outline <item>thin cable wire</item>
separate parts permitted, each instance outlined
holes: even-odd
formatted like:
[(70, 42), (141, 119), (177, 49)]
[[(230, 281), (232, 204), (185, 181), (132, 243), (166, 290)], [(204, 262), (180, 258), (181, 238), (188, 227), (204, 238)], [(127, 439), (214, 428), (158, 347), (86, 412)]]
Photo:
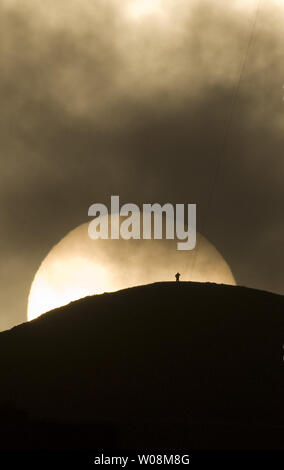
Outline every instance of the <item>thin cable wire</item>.
[[(255, 36), (256, 27), (259, 16), (262, 0), (258, 0), (255, 12), (253, 16), (252, 26), (250, 31), (247, 45), (244, 57), (241, 63), (240, 71), (238, 77), (238, 79), (233, 91), (231, 102), (229, 115), (226, 128), (222, 142), (220, 150), (220, 157), (218, 160), (216, 168), (214, 175), (212, 184), (208, 199), (207, 207), (204, 212), (205, 212), (206, 221), (207, 223), (210, 218), (212, 206), (214, 195), (219, 177), (220, 176), (221, 168), (225, 161), (228, 156), (229, 142), (229, 136), (233, 126), (234, 116), (235, 115), (234, 111), (236, 107), (237, 100), (243, 77), (247, 64), (248, 59), (252, 46)], [(193, 276), (195, 268), (198, 252), (198, 247), (195, 251), (195, 255), (193, 259), (191, 272)], [(200, 247), (201, 240), (199, 244)], [(206, 223), (204, 224), (206, 227)]]

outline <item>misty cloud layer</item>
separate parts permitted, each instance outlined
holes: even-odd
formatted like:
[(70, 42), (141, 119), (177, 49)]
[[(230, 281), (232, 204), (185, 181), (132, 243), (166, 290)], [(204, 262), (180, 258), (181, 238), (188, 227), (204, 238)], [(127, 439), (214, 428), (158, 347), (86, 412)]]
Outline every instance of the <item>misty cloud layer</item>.
[(110, 194), (119, 194), (122, 202), (198, 203), (198, 228), (223, 254), (239, 284), (284, 293), (283, 152), (283, 98), (284, 94), (283, 39), (284, 6), (282, 1), (217, 1), (161, 0), (153, 12), (140, 17), (131, 16), (131, 1), (97, 0), (93, 2), (78, 0), (39, 2), (35, 0), (0, 0), (0, 32), (1, 172), (1, 268), (0, 272), (1, 306), (0, 329), (25, 321), (28, 292), (34, 275), (45, 254), (69, 231), (87, 219), (88, 207), (95, 202), (109, 203)]

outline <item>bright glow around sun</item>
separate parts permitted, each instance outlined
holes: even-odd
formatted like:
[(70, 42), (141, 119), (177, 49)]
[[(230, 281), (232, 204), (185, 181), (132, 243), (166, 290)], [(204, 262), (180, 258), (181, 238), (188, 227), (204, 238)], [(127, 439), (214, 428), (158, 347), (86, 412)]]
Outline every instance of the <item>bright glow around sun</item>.
[(30, 320), (45, 312), (67, 304), (71, 301), (91, 295), (103, 292), (106, 286), (112, 288), (107, 270), (102, 266), (89, 261), (87, 257), (77, 255), (65, 258), (63, 263), (61, 259), (54, 259), (51, 251), (51, 256), (47, 263), (43, 263), (35, 277), (29, 297), (28, 318)]
[(133, 18), (140, 19), (138, 18), (142, 17), (156, 13), (161, 13), (162, 9), (162, 0), (133, 0), (129, 2), (128, 11), (129, 15)]
[(192, 280), (202, 282), (206, 281), (229, 284), (235, 284), (234, 278), (228, 265), (222, 256), (211, 243), (199, 234), (197, 236), (197, 249), (186, 252), (176, 250), (176, 240), (91, 240), (88, 235), (88, 224), (86, 223), (73, 230), (56, 245), (51, 250), (41, 264), (35, 276), (31, 287), (28, 304), (28, 320), (31, 320), (48, 311), (67, 304), (72, 301), (91, 295), (114, 291), (125, 288), (155, 282), (174, 280), (174, 275), (178, 270), (181, 274), (181, 280), (187, 281)]

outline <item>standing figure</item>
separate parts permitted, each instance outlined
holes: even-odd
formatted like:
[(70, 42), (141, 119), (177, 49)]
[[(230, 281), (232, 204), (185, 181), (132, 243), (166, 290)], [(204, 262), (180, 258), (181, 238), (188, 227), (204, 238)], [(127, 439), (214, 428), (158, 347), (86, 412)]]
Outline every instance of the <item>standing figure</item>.
[(175, 274), (176, 282), (179, 282), (180, 278), (180, 276), (181, 276), (179, 272)]

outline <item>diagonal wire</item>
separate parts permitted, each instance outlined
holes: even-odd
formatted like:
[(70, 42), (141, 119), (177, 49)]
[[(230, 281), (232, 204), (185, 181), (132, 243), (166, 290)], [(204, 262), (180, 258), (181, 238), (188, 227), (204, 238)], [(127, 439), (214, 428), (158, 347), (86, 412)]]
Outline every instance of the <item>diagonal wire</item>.
[[(251, 51), (253, 42), (255, 38), (256, 27), (259, 16), (262, 0), (258, 0), (255, 12), (253, 16), (252, 25), (251, 29), (250, 29), (248, 41), (245, 53), (241, 64), (237, 82), (234, 88), (232, 96), (229, 115), (225, 132), (222, 141), (220, 151), (220, 157), (218, 160), (211, 188), (208, 199), (207, 207), (205, 211), (206, 222), (210, 219), (212, 204), (218, 180), (220, 176), (222, 164), (224, 164), (228, 156), (229, 142), (229, 136), (231, 132), (233, 125), (235, 115), (234, 111), (236, 107), (237, 100), (243, 77), (246, 68), (249, 55)], [(198, 254), (199, 249), (196, 249), (192, 264), (192, 268), (191, 272), (194, 273), (194, 271)], [(199, 245), (200, 247), (201, 240), (200, 239)], [(206, 223), (204, 224), (206, 227)]]

